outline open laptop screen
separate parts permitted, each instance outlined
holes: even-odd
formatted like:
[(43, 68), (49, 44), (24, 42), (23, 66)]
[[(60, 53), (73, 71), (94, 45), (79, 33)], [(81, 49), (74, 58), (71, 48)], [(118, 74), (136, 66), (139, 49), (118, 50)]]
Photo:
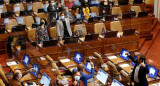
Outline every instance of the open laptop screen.
[(89, 72), (91, 72), (91, 67), (92, 69), (90, 62), (87, 62), (85, 65), (85, 70)]
[(32, 73), (35, 77), (38, 77), (38, 75), (40, 71), (40, 68), (35, 62), (32, 67), (33, 68)]
[(50, 82), (51, 82), (51, 78), (44, 72), (40, 81), (40, 83), (44, 86), (49, 86)]
[(113, 79), (113, 81), (111, 85), (112, 86), (125, 86), (123, 85), (115, 79)]
[(128, 50), (122, 49), (119, 55), (122, 59), (127, 60), (130, 58), (125, 54), (128, 52), (129, 54), (131, 53), (127, 51)]
[(81, 63), (83, 59), (83, 55), (78, 52), (75, 52), (75, 54), (73, 58), (74, 61), (79, 64)]
[(99, 70), (96, 76), (96, 77), (99, 81), (105, 85), (107, 81), (109, 74), (104, 71), (100, 68), (99, 69)]
[(25, 53), (23, 60), (24, 61), (22, 61), (25, 66), (28, 66), (30, 61), (30, 57), (26, 54)]
[(153, 66), (149, 65), (148, 66), (149, 71), (148, 75), (151, 77), (156, 79), (159, 72), (159, 70)]

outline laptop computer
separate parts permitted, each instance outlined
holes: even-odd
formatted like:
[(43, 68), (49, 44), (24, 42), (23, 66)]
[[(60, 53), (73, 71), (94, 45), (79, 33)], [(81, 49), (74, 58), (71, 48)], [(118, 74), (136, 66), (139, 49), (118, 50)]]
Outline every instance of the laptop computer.
[(32, 28), (36, 28), (40, 25), (36, 23), (35, 23), (33, 25), (32, 23)]
[(31, 73), (33, 73), (31, 74), (37, 78), (40, 71), (40, 68), (35, 62), (32, 67), (33, 69)]
[(109, 74), (105, 72), (105, 71), (100, 68), (99, 69), (98, 73), (97, 71), (96, 79), (98, 79), (103, 85), (107, 85), (106, 84)]
[(27, 67), (28, 67), (31, 59), (28, 54), (25, 54), (23, 58), (22, 63)]
[(74, 43), (78, 43), (78, 39), (80, 38), (76, 37), (78, 38), (65, 38), (64, 44), (69, 44)]
[(132, 28), (134, 29), (124, 29), (123, 32), (123, 36), (134, 35), (136, 30), (137, 29)]
[(40, 18), (39, 17), (35, 17), (35, 20), (36, 24), (40, 24)]
[(129, 1), (130, 0), (118, 0), (119, 5), (128, 5)]
[(92, 36), (92, 40), (98, 40), (99, 34), (97, 33), (91, 34)]
[(120, 82), (115, 79), (113, 79), (111, 86), (124, 86), (124, 85), (120, 83)]
[(115, 17), (116, 19), (118, 15), (105, 15), (104, 18), (105, 16), (105, 21), (115, 20), (114, 19)]
[(132, 18), (131, 13), (123, 13), (122, 18), (123, 19), (127, 19)]
[(89, 72), (90, 74), (91, 72), (91, 67), (92, 69), (90, 62), (87, 62), (85, 65), (85, 70)]
[(79, 64), (81, 63), (83, 59), (83, 55), (76, 51), (73, 58), (74, 61)]
[(0, 34), (4, 34), (5, 32), (5, 27), (0, 27)]
[(43, 8), (42, 9), (38, 9), (38, 13), (42, 13), (45, 12)]
[(26, 25), (19, 25), (17, 26), (12, 26), (12, 32), (25, 31)]
[(117, 36), (118, 31), (107, 31), (105, 35), (105, 39), (106, 38), (118, 37)]
[(119, 55), (121, 58), (125, 60), (129, 60), (129, 57), (126, 55), (127, 51), (130, 55), (131, 53), (130, 52), (124, 49), (122, 49)]
[(92, 40), (92, 35), (91, 34), (87, 34), (85, 37), (85, 41), (89, 41)]
[(143, 11), (145, 12), (140, 12), (138, 13), (138, 17), (144, 17), (148, 16), (149, 11), (148, 13), (148, 11)]
[(58, 40), (56, 38), (55, 40), (43, 41), (43, 47), (54, 46), (56, 46), (58, 42)]
[(49, 86), (50, 82), (51, 82), (51, 78), (44, 72), (40, 81), (40, 85), (41, 84), (44, 86)]
[(149, 72), (148, 75), (153, 78), (156, 79), (158, 75), (159, 71), (158, 69), (151, 65), (148, 65)]

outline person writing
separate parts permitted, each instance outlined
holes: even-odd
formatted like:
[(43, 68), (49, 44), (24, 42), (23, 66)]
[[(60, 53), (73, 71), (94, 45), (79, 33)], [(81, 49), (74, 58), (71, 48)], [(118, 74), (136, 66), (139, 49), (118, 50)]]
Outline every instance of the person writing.
[(132, 73), (131, 74), (131, 80), (134, 81), (134, 86), (148, 86), (148, 82), (146, 76), (147, 73), (148, 75), (149, 71), (148, 66), (146, 62), (145, 63), (146, 57), (145, 56), (141, 54), (139, 56), (138, 54), (138, 59), (137, 60), (133, 59), (135, 58), (130, 55), (128, 54), (130, 53), (126, 53), (126, 54), (135, 64), (135, 66)]

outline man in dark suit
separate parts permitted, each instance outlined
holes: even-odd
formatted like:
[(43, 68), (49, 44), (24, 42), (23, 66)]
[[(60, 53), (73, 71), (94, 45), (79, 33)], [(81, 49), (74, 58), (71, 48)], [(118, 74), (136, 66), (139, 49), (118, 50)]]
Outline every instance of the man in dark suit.
[(49, 7), (48, 5), (47, 10), (49, 13), (49, 23), (51, 23), (54, 18), (55, 21), (58, 16), (58, 12), (57, 7), (54, 3), (52, 4), (51, 0), (47, 1), (49, 2)]
[(125, 54), (129, 56), (128, 57), (135, 63), (135, 66), (131, 75), (131, 80), (134, 81), (134, 86), (148, 86), (148, 82), (146, 76), (146, 74), (150, 73), (149, 72), (148, 66), (146, 62), (144, 61), (146, 60), (145, 56), (140, 54), (139, 56), (138, 54), (138, 59), (137, 60), (133, 59), (135, 58), (133, 57), (127, 53)]

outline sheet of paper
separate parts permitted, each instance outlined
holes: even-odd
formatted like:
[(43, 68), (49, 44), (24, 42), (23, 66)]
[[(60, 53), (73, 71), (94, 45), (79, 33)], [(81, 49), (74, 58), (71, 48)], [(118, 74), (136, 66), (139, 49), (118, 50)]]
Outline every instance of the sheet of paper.
[(59, 60), (62, 62), (70, 62), (70, 59), (62, 59), (64, 60)]
[(108, 56), (109, 59), (116, 59), (118, 57), (116, 56)]
[(46, 60), (46, 58), (44, 57), (40, 57), (41, 60)]
[(89, 59), (97, 59), (93, 56), (89, 56)]
[(17, 65), (17, 62), (15, 61), (11, 61), (13, 62), (7, 62), (8, 67), (9, 66), (13, 65)]
[(128, 67), (130, 65), (128, 64), (123, 64), (119, 66), (123, 67)]

